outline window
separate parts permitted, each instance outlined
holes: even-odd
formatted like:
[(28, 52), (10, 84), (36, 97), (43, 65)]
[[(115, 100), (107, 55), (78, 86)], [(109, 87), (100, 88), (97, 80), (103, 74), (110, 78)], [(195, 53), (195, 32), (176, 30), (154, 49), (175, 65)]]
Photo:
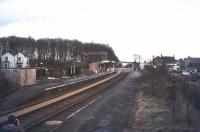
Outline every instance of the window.
[(77, 62), (81, 62), (81, 57), (79, 55), (77, 58)]
[(5, 60), (8, 61), (8, 57), (6, 55)]
[(18, 61), (21, 61), (21, 57), (18, 57)]

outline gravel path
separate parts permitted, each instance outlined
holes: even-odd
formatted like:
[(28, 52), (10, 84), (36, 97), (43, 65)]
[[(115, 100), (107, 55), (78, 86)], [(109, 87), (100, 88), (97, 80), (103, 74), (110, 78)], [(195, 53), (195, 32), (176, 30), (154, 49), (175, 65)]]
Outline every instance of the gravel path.
[(99, 99), (81, 111), (65, 121), (63, 125), (58, 129), (57, 128), (57, 132), (64, 132), (68, 131), (73, 132), (129, 132), (134, 131), (133, 114), (134, 103), (135, 97), (135, 90), (136, 84), (134, 83), (134, 79), (141, 75), (137, 72), (132, 72), (132, 73), (128, 75), (126, 79), (121, 82), (121, 83), (107, 91), (104, 95), (100, 96)]

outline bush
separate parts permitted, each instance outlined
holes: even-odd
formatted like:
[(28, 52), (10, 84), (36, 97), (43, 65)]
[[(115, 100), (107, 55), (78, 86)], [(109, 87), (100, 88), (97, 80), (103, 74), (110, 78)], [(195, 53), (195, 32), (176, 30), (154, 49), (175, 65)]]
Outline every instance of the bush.
[(151, 95), (156, 96), (162, 98), (166, 98), (166, 97), (168, 93), (169, 79), (169, 75), (167, 69), (165, 65), (161, 65), (154, 68), (153, 66), (149, 65), (147, 66), (146, 66), (142, 72), (142, 74), (137, 80), (137, 82), (141, 84), (141, 82), (143, 86), (141, 90), (145, 92), (146, 93), (153, 94)]

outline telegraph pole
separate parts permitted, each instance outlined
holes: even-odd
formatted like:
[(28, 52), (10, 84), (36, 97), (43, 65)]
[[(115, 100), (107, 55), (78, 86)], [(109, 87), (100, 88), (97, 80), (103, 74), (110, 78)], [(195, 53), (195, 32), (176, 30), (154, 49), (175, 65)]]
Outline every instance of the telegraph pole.
[[(139, 71), (140, 67), (139, 69), (141, 57), (139, 54), (134, 54), (133, 56), (135, 64), (135, 65)], [(137, 65), (137, 63), (138, 63), (138, 64)]]

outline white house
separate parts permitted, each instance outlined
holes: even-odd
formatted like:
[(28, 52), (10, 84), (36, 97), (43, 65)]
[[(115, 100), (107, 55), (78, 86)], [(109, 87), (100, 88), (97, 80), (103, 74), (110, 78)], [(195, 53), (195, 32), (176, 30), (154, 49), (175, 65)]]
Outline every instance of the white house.
[(29, 66), (29, 59), (22, 54), (23, 53), (19, 53), (14, 56), (15, 63), (14, 61), (15, 67), (16, 68), (28, 68)]
[(10, 53), (8, 51), (7, 53), (1, 56), (2, 64), (2, 68), (28, 68), (29, 66), (29, 59), (22, 54), (23, 53), (19, 53), (14, 56)]
[(6, 53), (5, 54), (1, 56), (2, 64), (2, 68), (14, 68), (15, 66), (14, 61), (15, 63), (14, 56), (8, 52)]

